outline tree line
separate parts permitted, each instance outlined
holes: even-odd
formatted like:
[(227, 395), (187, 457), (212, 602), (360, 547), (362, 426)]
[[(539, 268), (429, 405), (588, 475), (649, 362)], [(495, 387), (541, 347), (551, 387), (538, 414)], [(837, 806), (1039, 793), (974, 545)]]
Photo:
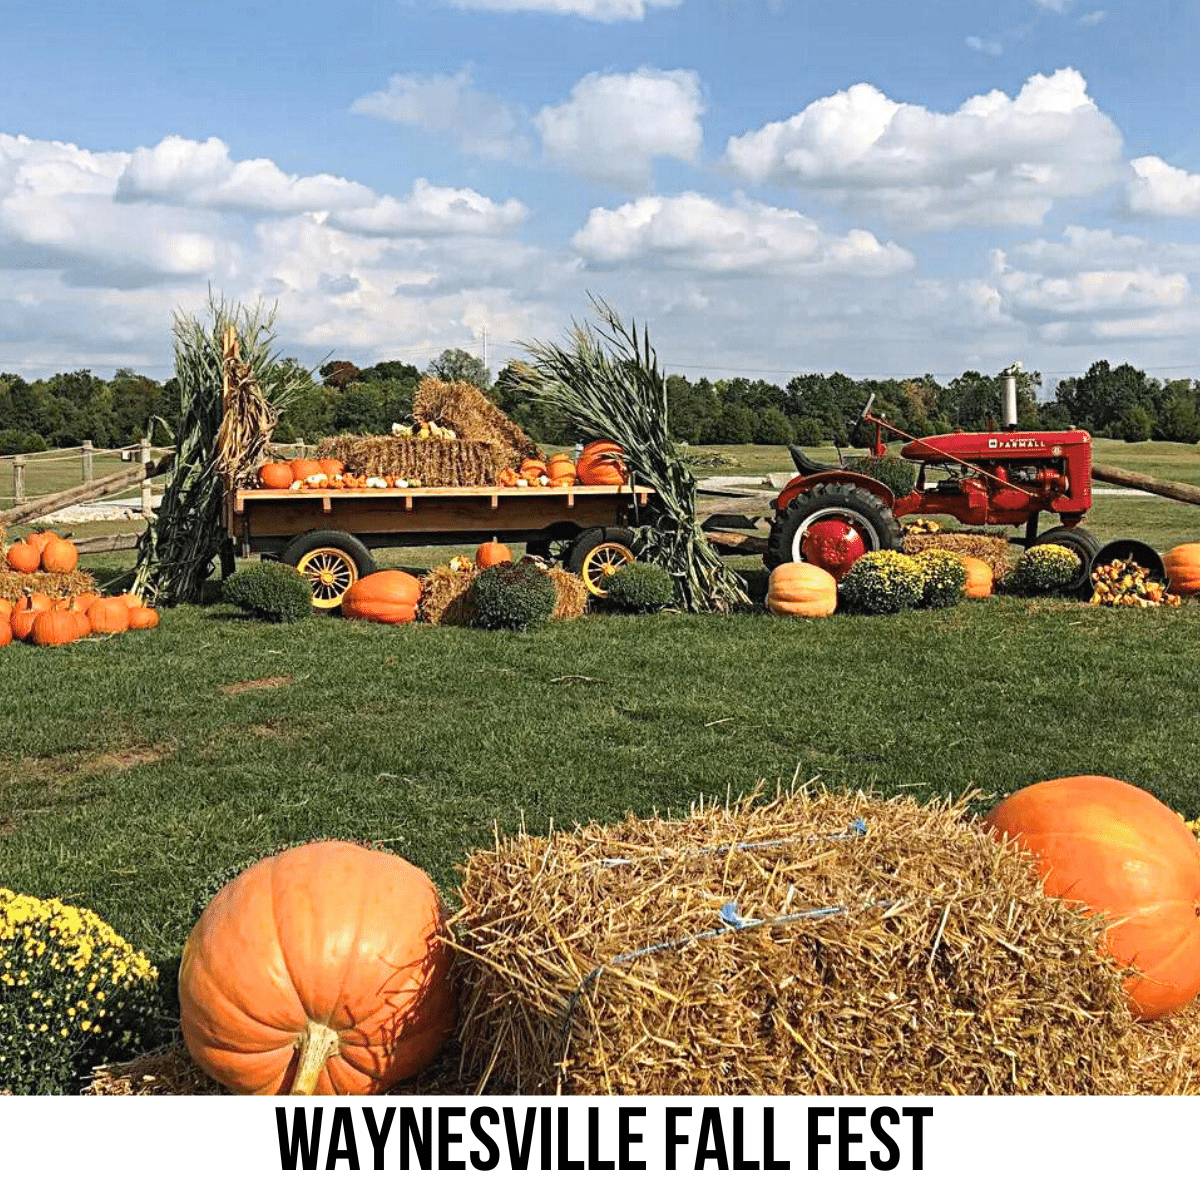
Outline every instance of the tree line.
[[(855, 425), (870, 394), (875, 393), (874, 411), (914, 437), (1000, 424), (1001, 376), (968, 371), (945, 384), (932, 377), (855, 380), (841, 373), (796, 375), (785, 386), (744, 378), (692, 381), (676, 373), (666, 378), (670, 432), (678, 441), (693, 444), (869, 444), (869, 433)], [(313, 444), (334, 433), (384, 433), (409, 418), (414, 394), (424, 372), (446, 379), (465, 379), (479, 386), (536, 441), (555, 444), (573, 443), (579, 436), (553, 407), (523, 398), (510, 363), (492, 381), (484, 363), (466, 351), (451, 348), (421, 369), (394, 359), (362, 368), (346, 360), (327, 362), (311, 373), (294, 359), (281, 359), (272, 369), (296, 373), (304, 384), (298, 400), (281, 416), (275, 440)], [(28, 383), (17, 374), (0, 374), (0, 456), (91, 442), (99, 448), (129, 445), (148, 433), (155, 445), (170, 444), (181, 405), (177, 380), (162, 383), (123, 368), (108, 382), (83, 369)], [(1126, 363), (1114, 368), (1100, 359), (1082, 376), (1061, 379), (1052, 399), (1039, 402), (1040, 374), (1018, 373), (1018, 425), (1024, 429), (1087, 428), (1093, 435), (1127, 440), (1200, 441), (1200, 382), (1183, 379), (1160, 381)]]

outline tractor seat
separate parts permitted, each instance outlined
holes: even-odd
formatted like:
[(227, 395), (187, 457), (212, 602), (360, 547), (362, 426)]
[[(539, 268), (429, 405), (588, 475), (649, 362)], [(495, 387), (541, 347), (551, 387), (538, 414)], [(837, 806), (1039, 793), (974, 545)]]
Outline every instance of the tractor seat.
[(839, 469), (837, 466), (818, 462), (808, 457), (804, 452), (802, 448), (796, 445), (789, 444), (787, 448), (799, 474), (806, 476)]

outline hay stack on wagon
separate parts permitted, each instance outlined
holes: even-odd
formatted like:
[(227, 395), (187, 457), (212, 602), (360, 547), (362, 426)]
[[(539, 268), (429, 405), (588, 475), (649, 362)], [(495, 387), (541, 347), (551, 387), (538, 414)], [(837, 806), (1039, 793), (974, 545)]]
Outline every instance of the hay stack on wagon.
[(463, 1076), (501, 1090), (593, 1094), (1084, 1094), (1191, 1089), (1195, 1049), (1186, 1027), (1143, 1029), (1129, 1016), (1122, 992), (1124, 973), (1102, 950), (1102, 921), (1045, 896), (1027, 859), (986, 836), (958, 802), (923, 806), (910, 799), (805, 789), (767, 803), (701, 807), (685, 820), (640, 819), (543, 838), (520, 835), (468, 859), (451, 935), (461, 950)]

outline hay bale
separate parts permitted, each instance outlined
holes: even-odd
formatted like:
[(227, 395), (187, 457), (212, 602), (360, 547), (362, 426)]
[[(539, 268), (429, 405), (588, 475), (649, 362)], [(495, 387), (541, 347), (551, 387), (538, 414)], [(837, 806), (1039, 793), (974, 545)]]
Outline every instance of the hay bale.
[(424, 487), (446, 487), (495, 486), (505, 462), (494, 445), (479, 441), (424, 439), (386, 435), (342, 435), (324, 439), (315, 450), (316, 458), (339, 458), (352, 473), (381, 476), (390, 475), (419, 480)]
[[(697, 808), (687, 820), (629, 819), (612, 829), (590, 826), (569, 835), (513, 837), (469, 858), (449, 936), (459, 947), (464, 1074), (516, 1092), (671, 1094), (931, 1094), (1127, 1092), (1151, 1079), (1144, 1038), (1123, 1003), (1122, 971), (1102, 953), (1101, 920), (1045, 896), (1026, 859), (988, 837), (959, 804), (919, 805), (907, 797), (888, 800), (861, 792), (802, 791), (766, 802)], [(1158, 1033), (1158, 1081), (1185, 1076), (1187, 1056)], [(762, 925), (734, 932), (719, 914), (728, 903)], [(868, 831), (861, 837), (841, 837), (861, 817)]]
[(447, 382), (429, 375), (423, 377), (414, 395), (413, 414), (417, 420), (436, 423), (451, 429), (462, 439), (484, 442), (495, 447), (502, 461), (502, 467), (516, 467), (522, 459), (540, 457), (538, 446), (520, 427), (489, 401), (480, 389), (464, 381)]
[(79, 595), (96, 589), (95, 577), (80, 568), (64, 574), (44, 572), (24, 573), (12, 571), (0, 558), (0, 598), (14, 602), (28, 591), (43, 593), (53, 599), (57, 599)]
[(903, 552), (914, 556), (924, 550), (937, 549), (972, 556), (987, 562), (992, 569), (994, 580), (998, 584), (1008, 572), (1012, 563), (1012, 551), (1006, 537), (978, 534), (940, 532), (931, 534), (906, 533), (903, 539)]
[[(464, 570), (455, 570), (448, 566), (439, 566), (427, 572), (423, 579), (418, 618), (434, 625), (470, 625), (474, 614), (472, 586), (479, 573), (474, 566)], [(547, 571), (556, 591), (556, 602), (550, 620), (576, 619), (587, 611), (589, 594), (580, 576), (553, 566)]]
[(473, 565), (464, 570), (456, 570), (445, 564), (429, 570), (423, 578), (417, 618), (433, 625), (469, 625), (475, 609), (471, 600), (471, 586), (478, 572)]
[(560, 567), (550, 567), (548, 574), (555, 587), (556, 595), (555, 607), (551, 614), (550, 620), (562, 620), (579, 618), (587, 611), (590, 595), (581, 577)]

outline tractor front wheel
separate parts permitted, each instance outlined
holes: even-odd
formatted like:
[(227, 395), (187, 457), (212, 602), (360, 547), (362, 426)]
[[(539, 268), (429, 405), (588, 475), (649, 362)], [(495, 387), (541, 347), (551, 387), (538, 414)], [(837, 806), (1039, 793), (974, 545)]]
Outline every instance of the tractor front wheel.
[(877, 497), (865, 489), (846, 483), (819, 484), (795, 498), (772, 522), (764, 563), (769, 569), (785, 562), (808, 561), (821, 567), (840, 579), (863, 553), (879, 550), (899, 550), (902, 545), (902, 529), (892, 511)]

